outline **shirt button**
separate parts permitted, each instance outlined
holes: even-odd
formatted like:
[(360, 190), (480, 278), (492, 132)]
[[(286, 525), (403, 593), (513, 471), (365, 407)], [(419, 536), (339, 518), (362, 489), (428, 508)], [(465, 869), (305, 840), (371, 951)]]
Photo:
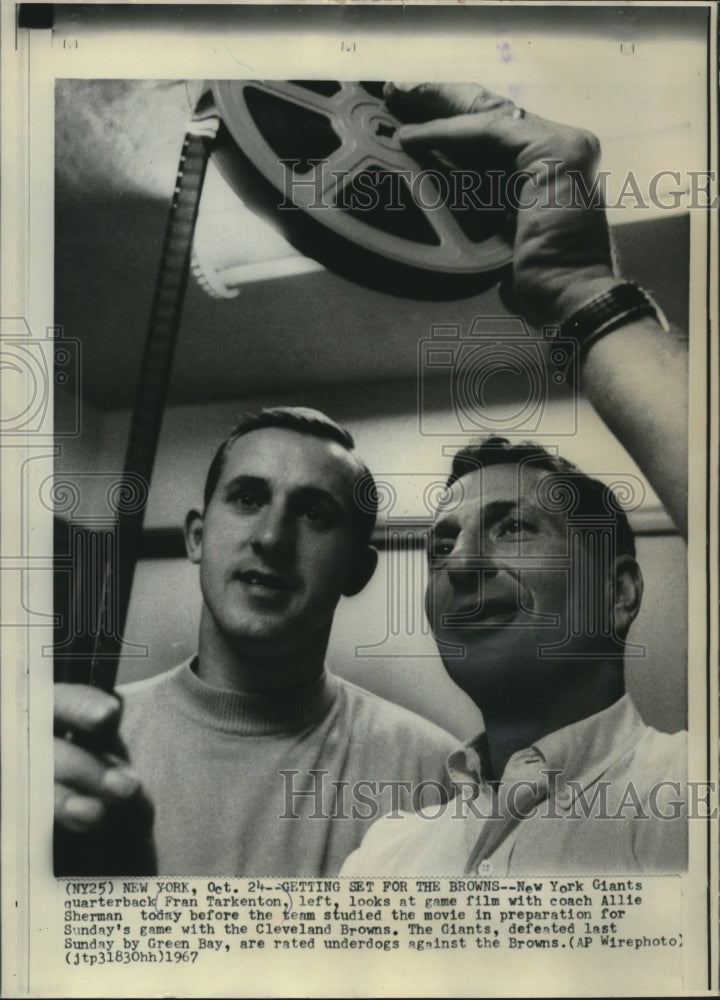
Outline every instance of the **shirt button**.
[(484, 875), (485, 874), (490, 874), (493, 870), (493, 866), (491, 860), (483, 860), (478, 866), (477, 870), (478, 874)]
[(566, 788), (561, 788), (556, 794), (556, 803), (562, 808), (569, 808), (572, 802), (572, 794), (570, 790)]

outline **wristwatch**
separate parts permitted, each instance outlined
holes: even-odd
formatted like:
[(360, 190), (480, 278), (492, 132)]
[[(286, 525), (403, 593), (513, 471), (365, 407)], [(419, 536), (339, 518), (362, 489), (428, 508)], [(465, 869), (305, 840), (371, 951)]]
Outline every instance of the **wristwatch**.
[(577, 340), (579, 348), (579, 361), (581, 362), (590, 345), (625, 323), (646, 316), (653, 316), (665, 330), (669, 330), (669, 325), (663, 312), (647, 292), (635, 283), (623, 282), (593, 298), (568, 318), (561, 326), (561, 337)]

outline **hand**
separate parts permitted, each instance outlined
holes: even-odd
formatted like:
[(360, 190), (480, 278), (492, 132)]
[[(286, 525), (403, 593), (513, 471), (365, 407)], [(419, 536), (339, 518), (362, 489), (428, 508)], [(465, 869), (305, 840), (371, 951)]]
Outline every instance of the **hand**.
[(118, 736), (121, 705), (118, 699), (98, 689), (79, 684), (55, 684), (54, 743), (55, 775), (55, 835), (54, 850), (56, 875), (153, 874), (156, 868), (152, 840), (153, 809), (138, 780), (127, 764), (126, 755)]
[(552, 122), (531, 114), (512, 117), (517, 107), (509, 100), (474, 84), (423, 84), (406, 88), (401, 85), (385, 84), (385, 99), (389, 109), (404, 123), (397, 136), (408, 151), (437, 148), (461, 168), (483, 170), (506, 165), (518, 172), (517, 197), (518, 204), (513, 267), (513, 295), (517, 308), (535, 325), (560, 323), (591, 298), (615, 285), (609, 234), (604, 208), (594, 203), (586, 208), (577, 197), (577, 178), (581, 178), (586, 190), (590, 193), (599, 159), (599, 142), (590, 132)]
[[(518, 116), (515, 104), (474, 84), (424, 84), (408, 87), (385, 84), (385, 101), (394, 115), (407, 124), (398, 130), (398, 138), (410, 152), (437, 148), (460, 168), (528, 171), (531, 176), (518, 183), (518, 203), (513, 266), (513, 303), (534, 325), (560, 324), (587, 302), (615, 285), (610, 240), (604, 208), (594, 200), (586, 208), (577, 196), (581, 179), (586, 192), (592, 192), (600, 153), (597, 139), (587, 131), (560, 125), (531, 114)], [(621, 326), (592, 345), (583, 362), (583, 392), (648, 478), (683, 534), (687, 534), (687, 349), (649, 316)]]

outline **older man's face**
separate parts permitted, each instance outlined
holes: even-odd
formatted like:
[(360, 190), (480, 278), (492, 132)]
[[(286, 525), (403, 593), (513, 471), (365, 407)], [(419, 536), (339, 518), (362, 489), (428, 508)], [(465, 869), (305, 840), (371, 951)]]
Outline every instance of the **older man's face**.
[[(571, 571), (567, 514), (551, 510), (542, 500), (541, 482), (549, 472), (528, 466), (503, 463), (465, 476), (453, 485), (446, 512), (437, 517), (429, 548), (430, 581), (426, 596), (426, 610), (449, 674), (472, 697), (482, 698), (482, 693), (496, 686), (511, 699), (514, 685), (546, 691), (548, 686), (560, 681), (570, 661), (558, 664), (544, 647), (571, 638), (564, 651), (575, 650), (578, 660), (592, 651), (587, 635), (572, 636), (571, 622), (577, 624), (571, 604), (581, 583)], [(462, 647), (463, 654), (452, 656), (444, 643)]]

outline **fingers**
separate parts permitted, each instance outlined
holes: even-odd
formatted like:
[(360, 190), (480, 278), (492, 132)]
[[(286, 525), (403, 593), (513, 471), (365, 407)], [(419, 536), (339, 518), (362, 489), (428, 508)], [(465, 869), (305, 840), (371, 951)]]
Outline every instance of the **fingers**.
[(117, 698), (99, 689), (84, 684), (54, 684), (55, 705), (54, 715), (55, 741), (55, 820), (67, 829), (79, 832), (87, 832), (99, 827), (111, 806), (129, 802), (140, 791), (140, 783), (127, 766), (109, 751), (117, 746), (117, 732), (120, 716), (120, 703)]
[(89, 685), (56, 683), (54, 687), (54, 727), (56, 735), (64, 735), (68, 732), (98, 737), (105, 735), (109, 738), (116, 731), (120, 715), (120, 703), (117, 698)]
[(158, 870), (152, 834), (154, 810), (138, 778), (126, 763), (126, 752), (119, 738), (120, 702), (116, 697), (89, 686), (72, 684), (55, 684), (54, 792), (55, 824), (53, 850), (55, 875), (150, 874)]
[(98, 829), (105, 815), (105, 805), (98, 799), (73, 793), (56, 783), (54, 790), (54, 810), (55, 822), (67, 830), (77, 833), (83, 833)]
[(130, 797), (139, 789), (139, 782), (128, 766), (110, 755), (100, 756), (67, 740), (55, 739), (55, 776), (57, 781), (76, 791), (102, 798), (111, 799), (116, 798), (125, 799)]
[(398, 139), (408, 149), (420, 146), (429, 147), (436, 145), (465, 154), (464, 159), (490, 142), (498, 153), (517, 155), (531, 140), (527, 119), (518, 122), (508, 114), (493, 112), (486, 114), (465, 114), (449, 118), (439, 118), (417, 124), (401, 126), (397, 133)]
[(510, 104), (510, 110), (496, 108), (483, 113), (466, 114), (450, 118), (441, 118), (417, 124), (400, 126), (397, 137), (406, 149), (439, 147), (448, 150), (459, 163), (479, 169), (512, 159), (517, 169), (525, 169), (542, 164), (543, 160), (555, 158), (561, 161), (566, 169), (570, 166), (584, 168), (594, 156), (594, 150), (582, 148), (579, 140), (580, 132), (545, 120), (535, 115), (527, 114), (522, 118), (513, 117), (514, 106)]
[(414, 148), (431, 148), (436, 146), (449, 151), (459, 164), (480, 169), (488, 167), (488, 159), (512, 157), (520, 170), (536, 167), (546, 159), (558, 159), (564, 170), (577, 170), (586, 175), (596, 167), (600, 151), (597, 139), (587, 131), (563, 125), (529, 113), (517, 114), (518, 109), (512, 101), (474, 84), (428, 84), (410, 85), (408, 90), (397, 84), (386, 84), (384, 92), (387, 106), (404, 123), (397, 132), (398, 139), (411, 153)]
[(110, 755), (98, 755), (68, 740), (56, 738), (54, 742), (55, 766), (55, 819), (62, 827), (77, 832), (90, 832), (99, 828), (110, 808), (123, 807), (129, 808), (141, 792), (140, 782), (130, 769), (118, 759)]
[(422, 122), (436, 118), (444, 118), (467, 114), (500, 109), (509, 114), (514, 110), (514, 105), (510, 100), (479, 85), (470, 83), (452, 84), (436, 84), (424, 83), (416, 84), (386, 83), (384, 87), (384, 98), (389, 109), (403, 122), (412, 123)]
[[(597, 170), (600, 153), (599, 142), (592, 133), (519, 111), (512, 101), (475, 84), (385, 84), (384, 95), (388, 108), (403, 123), (395, 135), (418, 165), (439, 160), (445, 169), (475, 172), (469, 188), (463, 178), (461, 191), (482, 189), (493, 199), (487, 206), (511, 211), (514, 228), (513, 287), (517, 310), (535, 325), (560, 322), (569, 314), (565, 305), (568, 296), (586, 295), (590, 283), (611, 281), (613, 268), (608, 229)], [(488, 181), (491, 173), (501, 176), (497, 188)]]

